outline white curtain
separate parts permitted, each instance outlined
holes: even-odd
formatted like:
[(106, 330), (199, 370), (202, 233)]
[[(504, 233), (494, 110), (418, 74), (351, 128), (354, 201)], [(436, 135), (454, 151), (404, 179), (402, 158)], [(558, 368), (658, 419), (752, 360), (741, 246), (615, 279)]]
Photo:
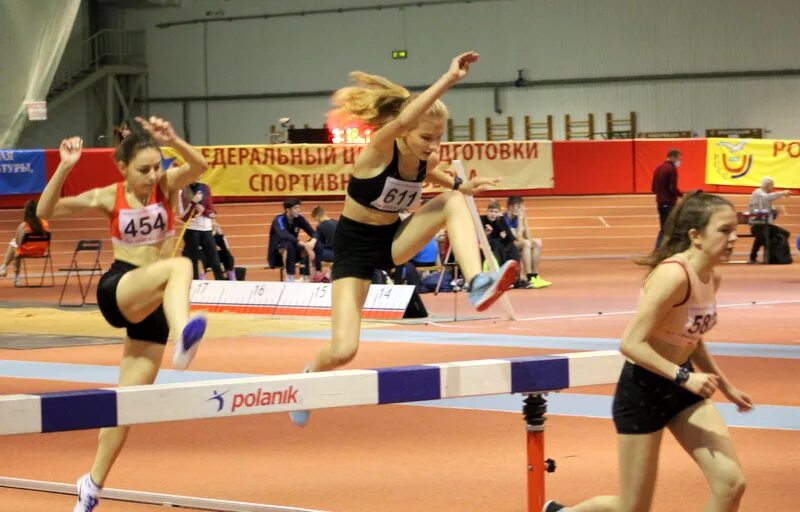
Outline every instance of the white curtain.
[(0, 73), (0, 148), (14, 148), (27, 120), (26, 101), (44, 101), (65, 48), (80, 6), (80, 0), (0, 0), (0, 61), (3, 69)]

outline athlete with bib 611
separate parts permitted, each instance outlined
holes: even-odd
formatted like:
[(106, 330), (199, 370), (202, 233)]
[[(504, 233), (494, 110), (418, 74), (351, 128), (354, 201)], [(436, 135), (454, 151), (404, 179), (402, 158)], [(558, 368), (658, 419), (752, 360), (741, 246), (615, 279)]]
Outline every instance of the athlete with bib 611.
[[(120, 141), (114, 156), (124, 181), (87, 191), (75, 196), (60, 197), (63, 184), (81, 156), (83, 142), (78, 136), (65, 139), (59, 147), (61, 161), (54, 175), (47, 185), (38, 204), (37, 215), (46, 219), (75, 216), (91, 210), (102, 212), (109, 218), (114, 258), (112, 266), (100, 279), (97, 290), (98, 306), (105, 319), (114, 327), (126, 328), (119, 378), (119, 386), (152, 384), (156, 378), (170, 332), (176, 341), (173, 363), (177, 369), (186, 369), (193, 357), (207, 325), (204, 316), (189, 317), (189, 290), (192, 279), (192, 263), (187, 257), (170, 258), (174, 242), (174, 212), (178, 191), (197, 180), (209, 165), (199, 152), (175, 134), (169, 122), (156, 117), (136, 118), (145, 130), (133, 132)], [(97, 505), (103, 484), (127, 437), (129, 427), (101, 428), (96, 459), (91, 471), (78, 481), (78, 500), (74, 511), (89, 512)], [(160, 145), (174, 147), (187, 163), (166, 172), (162, 169)]]
[[(355, 123), (369, 125), (374, 131), (370, 141), (356, 160), (335, 237), (332, 276), (332, 341), (320, 351), (315, 361), (305, 371), (325, 371), (341, 366), (353, 359), (358, 349), (362, 311), (374, 271), (378, 269), (388, 270), (409, 260), (427, 244), (441, 228), (446, 226), (456, 258), (470, 287), (469, 300), (479, 312), (493, 304), (513, 283), (517, 274), (517, 262), (510, 261), (493, 273), (482, 273), (476, 231), (464, 196), (492, 188), (497, 180), (477, 177), (466, 182), (445, 172), (439, 165), (439, 150), (448, 115), (447, 108), (439, 99), (447, 90), (466, 76), (470, 65), (478, 61), (476, 52), (466, 52), (453, 59), (447, 72), (422, 93), (413, 95), (406, 89), (384, 78), (360, 72), (351, 72), (352, 85), (339, 90), (333, 96), (334, 109), (329, 115), (329, 126), (349, 126)], [(400, 221), (399, 212), (419, 206), (425, 179), (448, 190), (429, 201), (404, 221)], [(308, 412), (292, 412), (292, 420), (299, 425), (307, 423)]]

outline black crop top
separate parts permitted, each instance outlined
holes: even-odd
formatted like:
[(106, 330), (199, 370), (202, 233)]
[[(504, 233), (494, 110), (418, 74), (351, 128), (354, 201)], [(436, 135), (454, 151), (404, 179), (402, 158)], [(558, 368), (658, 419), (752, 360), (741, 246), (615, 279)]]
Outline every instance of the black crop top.
[(352, 176), (347, 188), (347, 194), (360, 204), (366, 207), (386, 212), (398, 212), (404, 209), (410, 209), (420, 203), (422, 192), (422, 185), (426, 176), (427, 162), (420, 160), (416, 179), (412, 181), (405, 180), (399, 174), (399, 150), (395, 141), (393, 158), (389, 165), (379, 174), (371, 178), (362, 179)]

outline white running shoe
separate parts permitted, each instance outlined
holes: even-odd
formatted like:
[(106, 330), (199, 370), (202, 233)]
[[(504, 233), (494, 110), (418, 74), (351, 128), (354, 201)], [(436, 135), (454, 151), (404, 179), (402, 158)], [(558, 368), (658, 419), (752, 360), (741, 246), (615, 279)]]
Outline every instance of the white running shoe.
[(93, 482), (88, 472), (77, 480), (77, 492), (78, 498), (75, 506), (73, 512), (92, 512), (99, 503), (99, 497), (102, 489)]
[[(290, 418), (292, 422), (295, 426), (301, 427), (305, 426), (308, 422), (310, 418), (310, 410), (300, 410), (296, 411), (289, 411)], [(303, 373), (310, 373), (312, 364), (308, 363), (304, 368)]]

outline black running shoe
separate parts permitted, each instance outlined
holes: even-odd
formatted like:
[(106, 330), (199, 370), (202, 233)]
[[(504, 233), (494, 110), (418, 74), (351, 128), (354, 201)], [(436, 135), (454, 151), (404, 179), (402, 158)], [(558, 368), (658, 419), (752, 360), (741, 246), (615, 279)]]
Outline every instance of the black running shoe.
[(562, 505), (552, 500), (545, 502), (542, 512), (556, 512), (566, 508)]

